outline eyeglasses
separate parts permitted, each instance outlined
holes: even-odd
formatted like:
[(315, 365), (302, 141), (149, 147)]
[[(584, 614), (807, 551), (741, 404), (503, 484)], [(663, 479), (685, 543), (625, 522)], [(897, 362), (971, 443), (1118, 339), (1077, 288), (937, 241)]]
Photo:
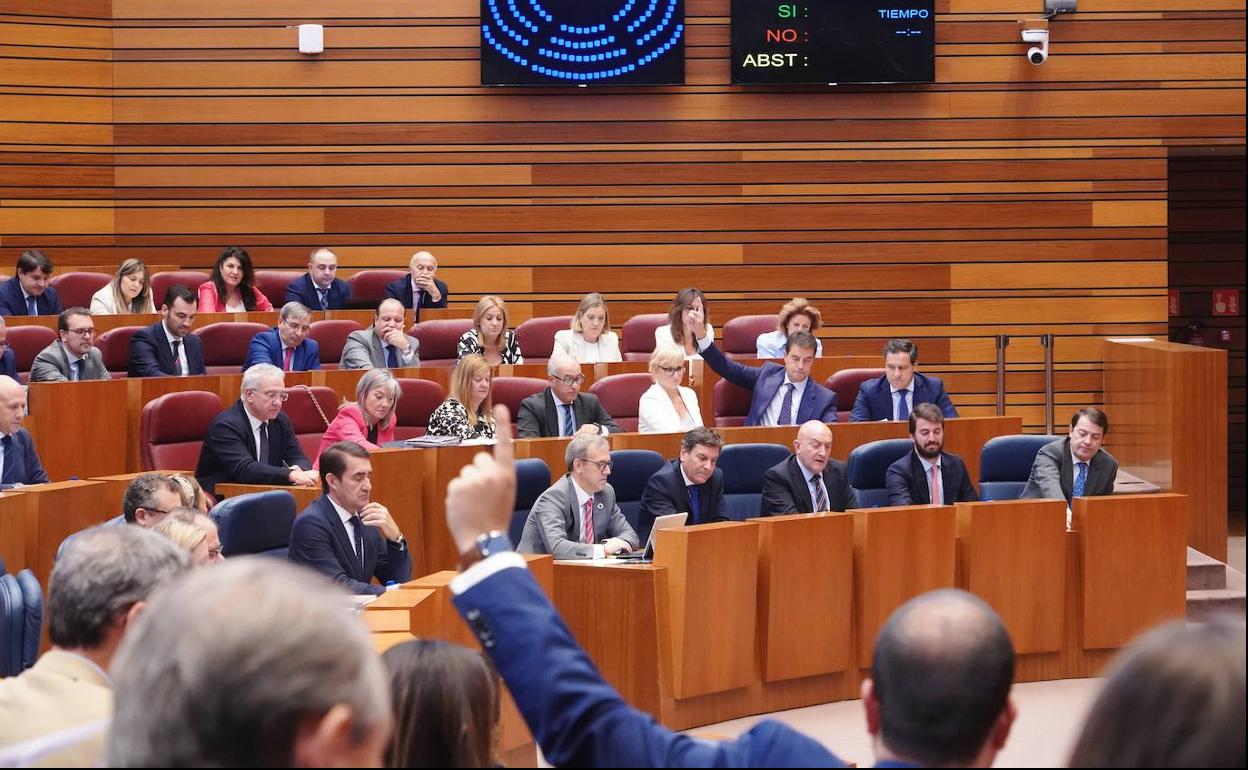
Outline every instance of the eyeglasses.
[(215, 560), (221, 557), (222, 553), (222, 549), (219, 545), (217, 548), (209, 548), (208, 553), (210, 560)]
[(252, 392), (269, 401), (279, 401), (286, 402), (290, 397), (290, 393), (284, 390), (276, 391), (262, 391), (252, 390)]
[(613, 461), (609, 460), (603, 461), (594, 461), (583, 458), (578, 458), (585, 462), (597, 466), (600, 472), (604, 472), (612, 470), (614, 465)]
[(96, 331), (94, 328), (86, 328), (82, 329), (71, 329), (65, 330), (70, 334), (85, 338), (93, 336)]
[(684, 366), (672, 367), (663, 367), (661, 366), (657, 368), (663, 373), (670, 376), (682, 375), (684, 371)]
[(552, 375), (548, 377), (553, 381), (561, 382), (563, 384), (568, 387), (573, 387), (581, 385), (585, 380), (584, 375), (577, 375), (573, 377), (558, 377)]
[(310, 332), (311, 326), (310, 324), (301, 324), (288, 320), (283, 322), (289, 329), (306, 334)]

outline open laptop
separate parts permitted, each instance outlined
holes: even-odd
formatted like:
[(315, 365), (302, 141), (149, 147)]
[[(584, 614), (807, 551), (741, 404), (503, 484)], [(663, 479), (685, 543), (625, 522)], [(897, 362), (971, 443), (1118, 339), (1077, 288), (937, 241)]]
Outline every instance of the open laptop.
[(660, 530), (684, 526), (688, 516), (688, 512), (684, 512), (656, 517), (644, 549), (627, 553), (616, 554), (613, 558), (643, 562), (649, 562), (653, 560), (654, 552), (655, 533)]

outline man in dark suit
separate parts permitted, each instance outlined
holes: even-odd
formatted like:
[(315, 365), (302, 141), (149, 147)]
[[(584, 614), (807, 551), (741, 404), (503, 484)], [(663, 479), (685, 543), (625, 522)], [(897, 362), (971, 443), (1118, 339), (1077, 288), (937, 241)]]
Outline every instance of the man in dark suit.
[(39, 353), (33, 360), (29, 378), (31, 382), (49, 382), (111, 379), (111, 375), (105, 368), (100, 351), (93, 345), (95, 330), (93, 318), (87, 308), (75, 307), (64, 311), (58, 319), (59, 338)]
[(831, 458), (832, 433), (824, 422), (813, 420), (802, 424), (794, 443), (795, 455), (765, 471), (762, 492), (761, 515), (765, 516), (832, 511), (840, 512), (857, 507), (856, 495), (848, 483), (847, 469), (844, 463)]
[(564, 354), (557, 353), (548, 360), (547, 371), (552, 386), (521, 401), (518, 416), (519, 437), (524, 438), (570, 436), (582, 430), (594, 434), (617, 433), (623, 431), (606, 412), (596, 395), (579, 392), (584, 380), (580, 364)]
[(201, 375), (205, 373), (203, 344), (199, 337), (190, 333), (197, 313), (197, 297), (185, 285), (175, 284), (167, 290), (160, 312), (162, 320), (151, 326), (137, 330), (131, 338), (128, 371), (130, 377)]
[(957, 455), (943, 452), (943, 430), (944, 416), (939, 408), (929, 403), (919, 403), (909, 415), (909, 427), (915, 450), (891, 464), (886, 473), (886, 484), (889, 506), (933, 504), (939, 505), (978, 501), (978, 496), (969, 478), (964, 461)]
[(817, 339), (808, 332), (795, 332), (786, 339), (783, 366), (769, 360), (760, 367), (747, 366), (727, 358), (704, 331), (698, 339), (699, 351), (706, 363), (723, 378), (741, 387), (752, 391), (750, 410), (744, 424), (750, 426), (798, 425), (808, 421), (835, 422), (837, 418), (837, 395), (810, 378), (816, 355)]
[(49, 284), (54, 267), (50, 259), (36, 248), (21, 253), (17, 263), (15, 277), (0, 285), (0, 315), (59, 315), (63, 309), (56, 291)]
[(21, 425), (26, 411), (26, 390), (16, 381), (6, 376), (0, 376), (0, 456), (0, 488), (6, 489), (22, 485), (47, 483), (49, 480), (36, 452), (33, 439)]
[(435, 278), (438, 265), (436, 259), (430, 252), (421, 250), (415, 253), (409, 263), (410, 275), (387, 284), (384, 291), (384, 297), (398, 299), (406, 309), (414, 309), (414, 321), (419, 321), (421, 308), (447, 308), (449, 292), (445, 283)]
[(724, 440), (718, 432), (705, 427), (696, 427), (684, 434), (678, 459), (669, 461), (648, 480), (640, 502), (639, 539), (644, 542), (647, 538), (655, 520), (660, 516), (688, 512), (687, 525), (701, 524), (727, 520), (723, 473), (717, 466)]
[(280, 411), (288, 396), (282, 371), (269, 364), (260, 364), (250, 368), (243, 374), (240, 400), (213, 419), (204, 441), (195, 475), (205, 491), (214, 495), (216, 483), (227, 482), (258, 484), (291, 484), (299, 486), (314, 486), (318, 478), (298, 443), (289, 418)]
[(889, 340), (884, 349), (886, 374), (876, 379), (862, 383), (851, 413), (851, 421), (872, 421), (907, 420), (910, 412), (916, 404), (929, 403), (938, 405), (945, 417), (958, 417), (957, 412), (945, 390), (942, 381), (936, 377), (929, 377), (916, 372), (914, 367), (918, 357), (918, 348), (912, 341), (904, 339)]
[(0, 375), (7, 376), (15, 380), (19, 379), (16, 369), (16, 358), (14, 352), (7, 342), (7, 326), (2, 315), (0, 318)]
[(279, 325), (269, 330), (259, 333), (251, 340), (243, 369), (259, 363), (268, 363), (286, 371), (307, 371), (320, 369), (319, 344), (307, 336), (311, 328), (311, 311), (299, 302), (289, 302), (280, 309)]
[(322, 311), (345, 308), (350, 297), (350, 288), (346, 281), (336, 278), (337, 260), (335, 253), (326, 248), (319, 248), (312, 252), (309, 261), (307, 274), (300, 277), (289, 284), (285, 293), (285, 303), (297, 302), (310, 309)]
[(1118, 468), (1117, 460), (1101, 446), (1109, 428), (1107, 416), (1099, 409), (1085, 408), (1076, 412), (1071, 420), (1071, 429), (1068, 437), (1042, 447), (1035, 458), (1029, 479), (1022, 493), (1021, 498), (1065, 499), (1069, 507), (1074, 497), (1112, 495)]
[[(387, 582), (403, 583), (411, 580), (412, 564), (406, 540), (388, 510), (378, 502), (370, 501), (372, 470), (369, 452), (355, 443), (343, 441), (332, 445), (320, 456), (320, 476), (323, 494), (297, 517), (291, 535), (289, 547), (289, 561), (312, 568), (329, 577), (354, 594), (382, 594)], [(371, 584), (372, 578), (377, 578), (382, 585)]]

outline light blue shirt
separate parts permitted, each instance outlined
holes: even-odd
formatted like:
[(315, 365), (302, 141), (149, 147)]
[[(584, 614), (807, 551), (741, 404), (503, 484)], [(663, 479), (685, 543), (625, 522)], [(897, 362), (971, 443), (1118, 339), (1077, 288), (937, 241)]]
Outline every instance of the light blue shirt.
[[(778, 330), (759, 335), (756, 341), (756, 354), (758, 358), (781, 358), (785, 357), (784, 346), (787, 338)], [(822, 341), (816, 337), (816, 357), (822, 357)]]
[[(896, 421), (900, 419), (898, 406), (899, 408), (900, 401), (895, 395), (900, 391), (890, 383), (890, 398), (892, 402), (892, 419)], [(914, 384), (913, 379), (906, 389), (905, 397), (907, 409), (907, 414), (913, 411)]]

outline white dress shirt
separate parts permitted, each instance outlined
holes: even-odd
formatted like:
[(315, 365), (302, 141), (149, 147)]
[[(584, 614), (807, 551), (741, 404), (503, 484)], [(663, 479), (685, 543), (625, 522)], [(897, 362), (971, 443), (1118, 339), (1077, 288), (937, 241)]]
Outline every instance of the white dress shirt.
[[(326, 494), (326, 497), (329, 501), (338, 515), (343, 524), (353, 551), (358, 558), (359, 555), (356, 549), (356, 541), (354, 529), (354, 523), (350, 520), (356, 515), (342, 507), (330, 496)], [(363, 532), (358, 533), (362, 542), (363, 536)]]
[(817, 496), (814, 480), (818, 478), (821, 486), (823, 487), (824, 496), (828, 499), (830, 506), (830, 496), (825, 484), (823, 483), (822, 474), (813, 472), (804, 465), (798, 457), (798, 464), (806, 480), (808, 491), (812, 505), (812, 512), (820, 512), (813, 509), (817, 506)]
[(761, 425), (768, 426), (775, 426), (780, 416), (785, 393), (789, 384), (794, 385), (790, 417), (792, 424), (796, 424), (798, 410), (809, 378), (799, 383), (791, 381), (786, 371), (784, 380), (763, 415)]
[[(892, 420), (900, 420), (898, 407), (899, 403), (898, 399), (895, 394), (899, 393), (899, 389), (893, 386), (890, 381), (890, 398), (892, 413)], [(913, 411), (914, 383), (913, 378), (906, 389), (905, 397), (907, 409), (907, 414)]]
[(166, 336), (170, 351), (172, 352), (172, 345), (175, 341), (179, 343), (178, 352), (178, 364), (179, 374), (185, 376), (189, 374), (189, 365), (186, 356), (186, 350), (185, 339), (176, 337), (170, 333), (168, 328), (163, 321), (161, 327)]
[(267, 424), (267, 421), (260, 420), (244, 407), (244, 411), (250, 423), (254, 444), (256, 448), (256, 455), (257, 461), (267, 465), (268, 459), (260, 456), (260, 426)]

